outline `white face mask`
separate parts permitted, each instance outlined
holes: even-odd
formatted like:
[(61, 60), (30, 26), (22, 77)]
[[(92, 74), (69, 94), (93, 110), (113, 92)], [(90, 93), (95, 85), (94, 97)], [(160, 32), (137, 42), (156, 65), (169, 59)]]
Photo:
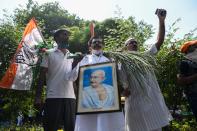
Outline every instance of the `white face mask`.
[(101, 50), (96, 50), (92, 49), (92, 53), (96, 55), (100, 55), (104, 52)]
[(194, 50), (194, 51), (185, 55), (186, 58), (192, 61), (197, 63), (197, 49)]

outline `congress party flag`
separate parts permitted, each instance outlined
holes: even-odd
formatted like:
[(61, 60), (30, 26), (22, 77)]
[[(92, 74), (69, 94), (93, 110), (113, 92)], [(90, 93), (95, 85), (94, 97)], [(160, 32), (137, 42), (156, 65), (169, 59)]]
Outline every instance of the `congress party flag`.
[(35, 66), (38, 60), (38, 49), (35, 47), (38, 47), (39, 44), (43, 43), (43, 38), (37, 26), (36, 22), (34, 18), (32, 18), (27, 25), (23, 33), (22, 39), (18, 46), (14, 56), (5, 74), (0, 81), (0, 87), (3, 88), (9, 89), (24, 90), (30, 90), (31, 84), (32, 84), (33, 76), (32, 67)]

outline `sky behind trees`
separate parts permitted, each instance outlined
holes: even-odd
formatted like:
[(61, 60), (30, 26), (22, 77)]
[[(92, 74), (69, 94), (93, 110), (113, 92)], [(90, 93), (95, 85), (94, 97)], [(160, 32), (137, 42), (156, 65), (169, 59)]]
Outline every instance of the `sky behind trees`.
[[(197, 7), (196, 9), (197, 1), (195, 0), (140, 0), (55, 0), (60, 3), (60, 6), (67, 10), (68, 10), (69, 13), (75, 14), (81, 18), (85, 19), (86, 20), (94, 20), (101, 21), (107, 18), (115, 17), (120, 16), (127, 18), (130, 16), (134, 16), (137, 21), (143, 20), (149, 24), (151, 24), (154, 26), (156, 33), (158, 29), (158, 20), (156, 16), (157, 15), (154, 15), (156, 7), (157, 8), (163, 8), (167, 10), (168, 12), (166, 20), (166, 28), (168, 31), (168, 27), (178, 18), (182, 18), (181, 19), (180, 23), (176, 26), (180, 27), (179, 34), (178, 32), (177, 37), (182, 37), (184, 33), (185, 34), (189, 32), (191, 30), (197, 27)], [(27, 0), (8, 0), (4, 1), (1, 1), (0, 8), (1, 12), (0, 14), (0, 18), (3, 18), (3, 14), (2, 9), (6, 9), (8, 13), (6, 14), (12, 14), (14, 9), (21, 6), (23, 7), (29, 1)], [(41, 4), (48, 2), (54, 2), (54, 0), (34, 0)], [(115, 12), (119, 12), (120, 14), (115, 13)], [(155, 39), (157, 38), (152, 38)]]

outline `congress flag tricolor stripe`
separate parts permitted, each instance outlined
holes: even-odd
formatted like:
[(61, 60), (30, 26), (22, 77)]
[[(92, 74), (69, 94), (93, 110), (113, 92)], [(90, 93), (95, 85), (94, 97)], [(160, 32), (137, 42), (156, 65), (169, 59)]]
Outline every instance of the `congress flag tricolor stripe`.
[(37, 62), (38, 60), (38, 54), (37, 56), (38, 49), (36, 49), (37, 45), (42, 43), (43, 41), (42, 35), (41, 34), (37, 26), (36, 22), (34, 18), (32, 18), (27, 25), (23, 33), (22, 39), (18, 46), (15, 54), (12, 60), (10, 65), (5, 73), (5, 74), (0, 81), (0, 87), (3, 88), (9, 89), (24, 90), (29, 90), (31, 86), (33, 77), (32, 68)]

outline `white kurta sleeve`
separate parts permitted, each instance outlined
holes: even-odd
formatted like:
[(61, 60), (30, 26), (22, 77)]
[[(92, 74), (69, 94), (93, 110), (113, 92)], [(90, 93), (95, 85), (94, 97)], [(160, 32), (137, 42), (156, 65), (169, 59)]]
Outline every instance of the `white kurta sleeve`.
[(88, 56), (85, 56), (77, 65), (69, 74), (70, 75), (65, 75), (65, 79), (68, 80), (73, 81), (77, 80), (79, 72), (79, 70), (80, 66), (87, 65), (89, 61), (88, 60)]
[(72, 72), (69, 72), (69, 73), (65, 75), (65, 79), (70, 81), (74, 81), (77, 80), (79, 71), (79, 62), (75, 68), (70, 71)]
[(156, 55), (158, 51), (158, 50), (155, 44), (153, 44), (150, 49), (145, 52), (146, 53), (150, 55)]

